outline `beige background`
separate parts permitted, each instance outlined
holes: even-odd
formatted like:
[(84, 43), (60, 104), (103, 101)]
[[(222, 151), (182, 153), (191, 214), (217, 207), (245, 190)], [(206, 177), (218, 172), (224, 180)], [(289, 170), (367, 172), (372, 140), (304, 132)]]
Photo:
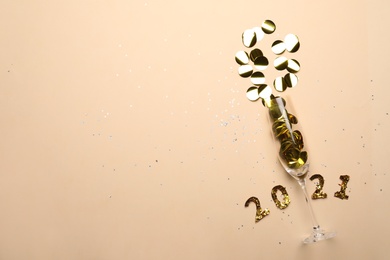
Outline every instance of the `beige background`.
[[(388, 158), (390, 114), (387, 65), (390, 52), (388, 48), (389, 4), (385, 1), (172, 1), (10, 1), (2, 0), (0, 4), (0, 201), (0, 259), (336, 259), (385, 259), (388, 247), (389, 218), (388, 200), (390, 188)], [(311, 151), (312, 173), (321, 173), (325, 178), (325, 190), (330, 198), (312, 202), (323, 228), (339, 231), (336, 239), (305, 247), (300, 241), (311, 229), (303, 197), (296, 182), (285, 173), (277, 161), (264, 108), (247, 100), (244, 94), (251, 82), (238, 76), (234, 55), (243, 48), (240, 35), (245, 29), (259, 26), (265, 18), (273, 20), (277, 26), (276, 32), (266, 38), (260, 48), (290, 33), (298, 34), (302, 47), (294, 56), (302, 65), (298, 87), (286, 92), (304, 128), (306, 141)], [(271, 199), (270, 190), (278, 183), (286, 187), (292, 201), (286, 210), (278, 210)], [(258, 223), (254, 223), (255, 205), (245, 208), (243, 203), (251, 196), (256, 196), (272, 213)], [(347, 191), (351, 199), (343, 201), (333, 197), (343, 173), (351, 176)], [(270, 71), (266, 78), (269, 84), (274, 76)], [(314, 192), (314, 183), (309, 181), (308, 190)]]

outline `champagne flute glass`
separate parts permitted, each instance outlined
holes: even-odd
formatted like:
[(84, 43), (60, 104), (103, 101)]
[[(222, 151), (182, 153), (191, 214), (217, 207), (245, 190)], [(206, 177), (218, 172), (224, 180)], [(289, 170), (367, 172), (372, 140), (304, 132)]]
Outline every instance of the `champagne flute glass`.
[(324, 232), (318, 223), (315, 216), (306, 187), (306, 180), (309, 170), (309, 166), (308, 153), (305, 149), (302, 133), (298, 129), (298, 122), (297, 118), (286, 110), (286, 103), (283, 98), (271, 96), (270, 98), (264, 100), (264, 105), (269, 109), (269, 118), (271, 122), (273, 135), (276, 144), (280, 147), (278, 156), (281, 163), (284, 168), (299, 184), (303, 191), (308, 208), (311, 216), (312, 226), (312, 234), (302, 241), (305, 243), (311, 243), (331, 238), (335, 236), (336, 232)]

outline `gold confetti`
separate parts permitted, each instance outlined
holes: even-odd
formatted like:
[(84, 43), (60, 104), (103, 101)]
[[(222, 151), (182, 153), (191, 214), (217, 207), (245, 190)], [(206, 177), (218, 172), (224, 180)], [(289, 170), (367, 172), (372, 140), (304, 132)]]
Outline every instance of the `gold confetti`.
[(276, 26), (273, 21), (269, 20), (265, 20), (262, 24), (262, 26), (261, 27), (264, 32), (264, 33), (269, 34), (271, 34), (276, 30)]
[(284, 76), (285, 83), (286, 81), (287, 86), (291, 88), (296, 86), (298, 82), (298, 78), (295, 74), (291, 73), (289, 73)]
[(279, 156), (284, 164), (291, 169), (296, 169), (300, 168), (305, 165), (308, 160), (308, 153), (305, 151), (303, 151), (304, 146), (303, 137), (301, 132), (297, 130), (293, 130), (293, 124), (297, 124), (298, 120), (295, 116), (290, 113), (288, 113), (285, 107), (286, 103), (284, 99), (280, 97), (274, 97), (269, 100), (266, 104), (269, 109), (270, 117), (272, 121), (272, 129), (273, 133), (276, 138), (280, 143)]
[(256, 34), (254, 30), (252, 29), (246, 29), (242, 35), (242, 41), (244, 45), (244, 46), (249, 48), (254, 46), (256, 44), (257, 40)]
[(258, 86), (265, 83), (265, 77), (263, 73), (258, 71), (256, 72), (254, 72), (251, 76), (251, 81), (253, 84)]
[(293, 34), (289, 34), (285, 36), (284, 42), (286, 46), (287, 51), (293, 53), (299, 50), (300, 44), (299, 40), (297, 36)]
[(255, 68), (259, 70), (265, 70), (268, 66), (269, 63), (267, 58), (264, 56), (260, 56), (255, 59), (254, 64)]
[(238, 51), (235, 56), (235, 58), (236, 62), (240, 65), (247, 65), (249, 62), (249, 58), (248, 54), (244, 51)]
[(278, 92), (282, 92), (286, 90), (287, 89), (287, 85), (286, 82), (285, 82), (283, 77), (277, 77), (274, 81), (273, 83), (274, 87)]
[(271, 49), (275, 54), (279, 55), (285, 52), (286, 48), (285, 44), (284, 42), (280, 40), (277, 40), (273, 42)]
[(239, 70), (239, 75), (242, 77), (250, 77), (252, 75), (253, 71), (253, 69), (251, 65), (242, 65), (241, 67), (240, 65), (238, 72)]
[(294, 59), (291, 59), (287, 61), (287, 67), (286, 67), (288, 72), (292, 73), (296, 73), (299, 72), (300, 68), (300, 65), (298, 61)]
[(280, 70), (280, 71), (286, 69), (288, 65), (288, 59), (285, 57), (282, 56), (277, 58), (274, 61), (274, 65), (275, 69)]
[[(250, 101), (256, 101), (260, 99), (264, 102), (268, 102), (272, 95), (272, 89), (261, 87), (261, 85), (266, 85), (266, 77), (263, 71), (265, 71), (269, 66), (269, 59), (264, 54), (262, 50), (258, 48), (253, 47), (262, 40), (265, 34), (271, 34), (276, 30), (276, 26), (274, 22), (270, 20), (265, 20), (260, 26), (245, 30), (242, 34), (242, 41), (244, 46), (248, 48), (253, 48), (250, 52), (242, 51), (238, 51), (235, 56), (235, 60), (240, 65), (238, 72), (241, 77), (250, 78), (251, 82), (256, 86), (259, 86), (259, 98), (254, 94), (255, 92), (253, 88), (247, 91), (247, 96)], [(298, 77), (294, 74), (299, 72), (301, 68), (300, 63), (295, 59), (288, 59), (282, 56), (275, 58), (273, 63), (274, 67), (277, 71), (282, 71), (286, 70), (289, 72), (283, 76), (277, 76), (273, 81), (273, 86), (277, 92), (283, 92), (290, 88), (295, 87), (298, 82)], [(285, 35), (284, 40), (276, 40), (272, 43), (271, 50), (275, 55), (281, 55), (287, 51), (291, 53), (298, 51), (300, 44), (298, 37), (294, 34), (290, 34)]]
[(251, 101), (256, 101), (260, 98), (259, 93), (259, 88), (254, 86), (253, 86), (249, 88), (248, 89), (246, 93), (247, 98)]
[(250, 53), (250, 58), (252, 62), (255, 62), (256, 58), (263, 56), (263, 54), (261, 50), (256, 48), (257, 49), (253, 49)]

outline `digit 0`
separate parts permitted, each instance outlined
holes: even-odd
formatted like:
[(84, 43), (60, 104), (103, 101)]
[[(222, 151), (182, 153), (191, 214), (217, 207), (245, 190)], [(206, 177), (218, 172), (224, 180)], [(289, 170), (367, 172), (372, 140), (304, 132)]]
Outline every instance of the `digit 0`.
[[(271, 195), (274, 202), (277, 208), (282, 209), (283, 209), (287, 208), (290, 203), (290, 199), (286, 189), (282, 186), (280, 185), (276, 185), (271, 191)], [(277, 191), (281, 191), (281, 192), (283, 196), (283, 202), (280, 201), (277, 197)]]

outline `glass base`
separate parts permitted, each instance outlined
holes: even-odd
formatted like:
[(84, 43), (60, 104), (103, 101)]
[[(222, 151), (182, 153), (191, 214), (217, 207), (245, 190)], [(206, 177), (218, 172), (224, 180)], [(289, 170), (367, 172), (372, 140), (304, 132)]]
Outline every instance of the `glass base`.
[(311, 235), (303, 240), (303, 243), (307, 244), (312, 243), (332, 238), (335, 236), (336, 236), (336, 232), (326, 232), (319, 227), (321, 226), (316, 226), (318, 227), (313, 227), (313, 231)]

